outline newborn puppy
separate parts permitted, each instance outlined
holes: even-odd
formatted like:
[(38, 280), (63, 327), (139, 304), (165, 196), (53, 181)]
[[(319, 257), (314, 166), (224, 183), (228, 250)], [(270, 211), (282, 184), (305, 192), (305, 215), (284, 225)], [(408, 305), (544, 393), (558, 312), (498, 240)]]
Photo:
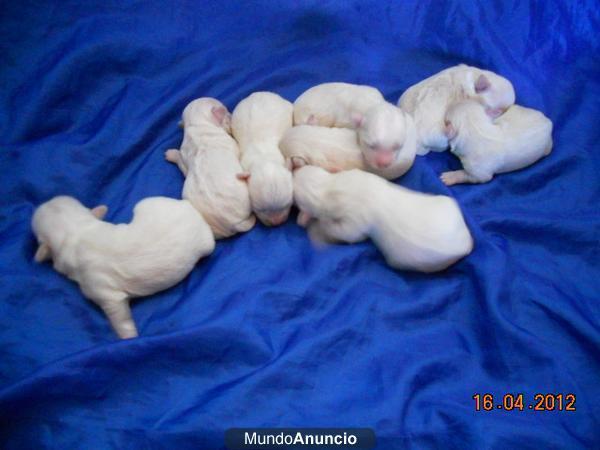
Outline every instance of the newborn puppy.
[(411, 117), (395, 106), (387, 103), (379, 91), (373, 87), (343, 83), (325, 83), (311, 88), (298, 97), (294, 105), (294, 124), (299, 125), (305, 124), (329, 127), (357, 128), (358, 141), (367, 164), (374, 169), (385, 169), (396, 163), (400, 159), (412, 163), (416, 150), (416, 140), (414, 123)]
[(230, 115), (224, 105), (214, 98), (199, 98), (187, 105), (183, 113), (184, 138), (180, 150), (170, 149), (164, 154), (167, 160), (177, 164), (186, 178), (183, 189), (182, 197), (189, 200), (202, 214), (213, 230), (216, 239), (225, 238), (240, 232), (249, 231), (254, 225), (256, 220), (252, 212), (247, 184), (236, 177), (243, 170), (239, 160), (240, 154), (238, 146), (230, 134)]
[(232, 115), (232, 132), (241, 149), (241, 164), (244, 170), (238, 174), (239, 179), (247, 180), (252, 208), (262, 223), (268, 226), (280, 225), (286, 221), (293, 201), (293, 186), (292, 175), (278, 146), (282, 136), (292, 125), (293, 105), (278, 95), (270, 92), (257, 92), (242, 100), (236, 107)]
[(36, 263), (52, 258), (55, 270), (78, 283), (84, 295), (98, 305), (104, 312), (120, 338), (137, 337), (137, 330), (132, 318), (129, 303), (130, 298), (150, 295), (173, 286), (186, 277), (200, 258), (212, 253), (215, 243), (211, 230), (200, 214), (188, 201), (159, 197), (144, 199), (135, 206), (133, 218), (129, 224), (114, 225), (101, 220), (108, 210), (105, 205), (89, 210), (72, 197), (58, 196), (38, 207), (33, 216), (32, 227), (39, 244), (35, 257)]
[(301, 125), (305, 124), (329, 127), (354, 128), (356, 120), (365, 114), (368, 110), (377, 105), (386, 102), (380, 91), (373, 87), (339, 82), (319, 84), (309, 89), (299, 96), (294, 103), (294, 125)]
[(413, 116), (418, 134), (418, 145), (417, 154), (422, 155), (427, 154), (430, 150), (437, 151), (445, 151), (448, 147), (448, 141), (444, 132), (444, 117), (448, 107), (454, 102), (465, 99), (473, 99), (482, 104), (490, 117), (497, 117), (515, 102), (515, 91), (509, 80), (489, 71), (461, 64), (444, 70), (426, 79), (411, 87), (403, 93), (398, 102), (398, 106)]
[(370, 238), (383, 254), (389, 265), (395, 268), (431, 272), (442, 270), (471, 252), (473, 241), (457, 203), (450, 197), (417, 193), (388, 182), (377, 176), (358, 170), (353, 170), (332, 174), (314, 166), (306, 166), (294, 172), (294, 194), (296, 203), (301, 212), (298, 217), (298, 224), (308, 226), (311, 239), (317, 242), (341, 242), (354, 243)]
[(411, 116), (395, 106), (387, 102), (379, 105), (369, 110), (362, 120), (357, 120), (357, 128), (358, 142), (364, 157), (366, 164), (376, 172), (386, 173), (386, 178), (395, 178), (403, 174), (410, 169), (414, 161), (417, 145), (415, 124)]
[(291, 164), (294, 170), (307, 164), (321, 167), (330, 172), (336, 172), (354, 169), (364, 169), (366, 165), (357, 140), (357, 134), (354, 130), (343, 128), (331, 128), (319, 126), (299, 125), (291, 128), (285, 133), (279, 145), (281, 152)]
[(401, 152), (397, 155), (397, 159), (388, 167), (381, 169), (373, 168), (366, 163), (357, 139), (357, 134), (354, 130), (343, 128), (334, 128), (306, 125), (300, 125), (291, 128), (285, 133), (279, 145), (282, 153), (290, 162), (294, 170), (307, 164), (321, 167), (332, 173), (346, 170), (357, 169), (366, 170), (379, 175), (387, 179), (394, 179), (405, 173), (411, 166), (414, 159), (414, 151), (411, 156)]
[(462, 183), (484, 183), (492, 179), (494, 174), (517, 170), (528, 166), (550, 153), (552, 148), (552, 122), (539, 111), (515, 105), (494, 121), (486, 114), (483, 106), (472, 100), (466, 100), (455, 104), (449, 108), (446, 118), (445, 132), (450, 142), (452, 152), (461, 160), (464, 170), (444, 172), (441, 176), (442, 181), (447, 185)]

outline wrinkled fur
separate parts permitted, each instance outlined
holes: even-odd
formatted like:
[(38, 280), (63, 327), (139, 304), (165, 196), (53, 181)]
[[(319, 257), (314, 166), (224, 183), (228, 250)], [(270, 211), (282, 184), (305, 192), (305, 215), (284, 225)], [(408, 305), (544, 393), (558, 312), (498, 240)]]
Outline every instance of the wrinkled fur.
[(473, 99), (483, 104), (490, 117), (497, 117), (515, 102), (515, 91), (510, 81), (492, 72), (462, 64), (444, 70), (420, 82), (406, 90), (399, 99), (398, 104), (402, 109), (413, 116), (417, 130), (418, 140), (417, 154), (423, 155), (431, 151), (445, 151), (448, 147), (448, 141), (444, 133), (444, 117), (448, 107), (453, 103), (465, 99)]
[(416, 150), (416, 139), (414, 123), (411, 117), (395, 106), (388, 103), (377, 89), (369, 86), (340, 83), (325, 83), (311, 88), (298, 97), (294, 105), (294, 125), (313, 125), (357, 129), (358, 141), (365, 160), (366, 164), (375, 169), (389, 168), (400, 160), (409, 165), (404, 172), (412, 165)]
[(468, 100), (454, 104), (448, 111), (446, 118), (446, 133), (450, 140), (451, 150), (461, 161), (464, 170), (446, 172), (441, 175), (442, 181), (448, 185), (460, 183), (484, 183), (492, 179), (494, 174), (517, 170), (528, 166), (550, 153), (552, 148), (552, 122), (539, 111), (515, 105), (494, 121), (485, 112), (484, 108), (476, 101)]
[(357, 169), (366, 170), (379, 175), (387, 179), (394, 179), (405, 173), (412, 166), (413, 158), (402, 159), (403, 153), (398, 154), (398, 160), (388, 167), (383, 169), (376, 169), (369, 166), (365, 161), (359, 145), (356, 131), (344, 128), (334, 128), (306, 125), (299, 125), (288, 130), (280, 143), (280, 148), (283, 154), (291, 163), (295, 169), (307, 164), (321, 167), (332, 173), (346, 170)]
[(292, 125), (293, 108), (291, 103), (276, 94), (268, 92), (258, 92), (250, 95), (238, 104), (232, 114), (232, 131), (240, 147), (241, 155), (241, 164), (244, 170), (239, 177), (247, 180), (252, 207), (261, 222), (268, 226), (279, 225), (287, 220), (293, 200), (293, 187), (292, 174), (281, 153), (278, 146), (282, 136)]
[(212, 253), (215, 244), (212, 232), (200, 213), (187, 201), (158, 197), (144, 199), (135, 206), (132, 221), (128, 224), (110, 224), (101, 220), (106, 212), (106, 207), (98, 207), (91, 210), (72, 197), (59, 196), (39, 206), (33, 216), (32, 227), (39, 244), (35, 259), (40, 262), (51, 258), (57, 271), (78, 283), (84, 295), (95, 303), (103, 310), (117, 334), (122, 338), (131, 338), (137, 336), (137, 330), (132, 318), (129, 303), (130, 298), (150, 295), (173, 286), (186, 277), (200, 258)]
[(318, 243), (337, 242), (355, 243), (370, 238), (383, 254), (389, 265), (395, 268), (429, 272), (442, 270), (470, 253), (473, 247), (473, 241), (457, 203), (450, 197), (418, 193), (390, 183), (375, 175), (358, 170), (352, 170), (333, 174), (314, 166), (306, 166), (295, 171), (294, 176), (295, 201), (300, 211), (297, 222), (303, 226), (307, 226), (312, 240)]
[(252, 213), (248, 185), (237, 177), (242, 170), (238, 145), (230, 134), (230, 115), (224, 105), (214, 98), (201, 98), (193, 101), (184, 109), (183, 116), (184, 138), (179, 151), (172, 149), (166, 152), (165, 157), (169, 161), (177, 164), (186, 178), (183, 189), (182, 197), (189, 200), (202, 214), (213, 230), (216, 239), (226, 238), (240, 232), (249, 231), (254, 225), (256, 219)]

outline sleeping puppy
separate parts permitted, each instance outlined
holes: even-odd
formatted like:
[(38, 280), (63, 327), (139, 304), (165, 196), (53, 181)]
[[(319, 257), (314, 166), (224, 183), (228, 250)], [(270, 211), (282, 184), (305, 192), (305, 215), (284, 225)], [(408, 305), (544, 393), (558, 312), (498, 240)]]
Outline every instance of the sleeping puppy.
[(483, 106), (476, 101), (466, 100), (452, 105), (446, 115), (445, 133), (450, 142), (451, 150), (461, 161), (463, 170), (445, 172), (441, 176), (442, 181), (447, 185), (462, 183), (484, 183), (491, 180), (495, 174), (517, 170), (528, 166), (550, 153), (552, 148), (552, 122), (539, 111), (515, 105), (494, 121), (487, 115)]
[(199, 98), (187, 105), (183, 113), (184, 138), (180, 150), (170, 149), (165, 154), (166, 160), (177, 164), (186, 178), (183, 189), (182, 197), (189, 200), (202, 214), (211, 227), (216, 239), (226, 238), (240, 232), (249, 231), (254, 225), (256, 220), (252, 212), (247, 184), (236, 177), (243, 170), (239, 160), (240, 154), (238, 146), (230, 134), (230, 115), (224, 105), (214, 98)]
[(483, 105), (487, 114), (493, 118), (497, 117), (515, 102), (515, 91), (509, 80), (489, 71), (461, 64), (444, 70), (426, 79), (411, 87), (403, 93), (398, 102), (398, 106), (413, 116), (417, 130), (418, 138), (417, 154), (422, 155), (426, 154), (430, 151), (445, 151), (448, 147), (448, 141), (444, 132), (444, 117), (448, 107), (454, 102), (465, 99), (474, 99)]
[(135, 206), (132, 221), (128, 224), (113, 225), (102, 220), (107, 211), (106, 205), (89, 210), (73, 197), (58, 196), (38, 207), (33, 216), (32, 227), (39, 244), (35, 257), (36, 263), (52, 258), (55, 270), (78, 283), (84, 295), (98, 305), (104, 312), (120, 339), (137, 337), (137, 330), (131, 315), (129, 303), (130, 298), (150, 295), (173, 286), (186, 277), (200, 258), (212, 253), (215, 243), (211, 230), (201, 215), (188, 201), (159, 197), (146, 198)]
[(325, 83), (311, 88), (298, 97), (294, 104), (294, 125), (303, 125), (303, 124), (357, 129), (358, 141), (366, 164), (375, 169), (387, 169), (399, 160), (413, 162), (416, 149), (416, 139), (414, 123), (410, 116), (385, 100), (378, 90), (369, 86), (340, 83)]
[(330, 128), (321, 126), (299, 125), (291, 128), (285, 133), (279, 144), (280, 149), (285, 158), (290, 161), (294, 170), (307, 164), (321, 167), (330, 172), (336, 172), (354, 169), (364, 169), (366, 165), (358, 143), (356, 131), (344, 128)]
[(365, 162), (358, 140), (356, 131), (344, 128), (334, 128), (306, 125), (300, 125), (291, 128), (285, 133), (279, 145), (282, 153), (291, 163), (294, 170), (307, 164), (321, 167), (328, 171), (333, 173), (346, 170), (357, 169), (366, 170), (379, 175), (387, 179), (394, 179), (404, 174), (411, 166), (414, 159), (414, 151), (411, 156), (403, 152), (399, 153), (396, 160), (388, 167), (381, 169), (373, 168)]
[(376, 175), (357, 170), (353, 170), (332, 174), (318, 167), (307, 166), (294, 171), (294, 197), (299, 210), (298, 223), (302, 226), (308, 226), (310, 238), (317, 243), (341, 242), (354, 243), (370, 238), (383, 254), (388, 264), (394, 268), (430, 272), (442, 270), (470, 253), (473, 247), (473, 241), (456, 202), (451, 197), (430, 195), (414, 192), (386, 181)]
[(286, 221), (293, 201), (293, 184), (291, 171), (280, 151), (278, 145), (283, 135), (292, 125), (293, 105), (278, 95), (270, 92), (257, 92), (242, 100), (235, 108), (232, 115), (232, 127), (233, 135), (239, 144), (241, 152), (241, 164), (244, 170), (238, 174), (238, 178), (247, 181), (253, 210), (264, 225), (271, 226), (280, 225)]
[(373, 107), (385, 102), (383, 95), (375, 87), (338, 82), (331, 82), (317, 85), (309, 89), (299, 96), (294, 103), (294, 125), (316, 125), (328, 127), (355, 128), (356, 121)]

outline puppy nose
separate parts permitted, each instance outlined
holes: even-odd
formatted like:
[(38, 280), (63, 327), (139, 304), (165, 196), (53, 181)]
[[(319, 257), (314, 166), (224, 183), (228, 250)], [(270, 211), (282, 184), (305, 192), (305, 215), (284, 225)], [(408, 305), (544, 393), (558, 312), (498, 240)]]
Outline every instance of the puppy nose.
[(288, 211), (285, 211), (281, 212), (272, 214), (267, 217), (268, 220), (272, 226), (276, 226), (280, 225), (286, 221), (288, 217), (289, 213)]
[(376, 165), (380, 168), (384, 168), (390, 165), (392, 162), (394, 158), (394, 153), (389, 151), (377, 151), (377, 153), (375, 159)]

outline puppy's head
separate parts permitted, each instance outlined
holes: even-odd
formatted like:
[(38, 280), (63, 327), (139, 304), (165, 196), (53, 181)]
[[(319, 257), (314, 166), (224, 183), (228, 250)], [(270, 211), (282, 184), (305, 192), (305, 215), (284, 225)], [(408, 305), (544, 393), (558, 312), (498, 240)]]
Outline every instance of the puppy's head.
[(405, 114), (402, 110), (395, 106), (386, 102), (371, 108), (364, 116), (356, 115), (352, 118), (357, 128), (358, 137), (358, 141), (367, 164), (374, 168), (383, 169), (392, 165), (397, 159), (400, 152), (401, 152), (407, 136), (407, 127)]
[(515, 92), (511, 82), (505, 78), (489, 71), (481, 71), (474, 75), (473, 84), (473, 88), (475, 93), (474, 97), (483, 105), (488, 116), (492, 118), (496, 118), (505, 112), (511, 106), (515, 103)]
[(204, 97), (195, 100), (189, 103), (184, 110), (182, 116), (183, 127), (188, 126), (201, 125), (209, 123), (222, 128), (228, 133), (231, 133), (231, 115), (223, 104), (219, 101), (213, 98)]
[(38, 207), (35, 212), (32, 219), (32, 229), (38, 241), (39, 246), (35, 256), (35, 262), (42, 262), (52, 258), (52, 251), (58, 249), (62, 244), (68, 235), (91, 221), (103, 218), (107, 211), (107, 207), (103, 205), (90, 209), (87, 208), (74, 198), (66, 196), (58, 196), (43, 204)]
[(270, 162), (266, 162), (261, 164), (255, 164), (250, 171), (238, 175), (239, 178), (247, 181), (252, 207), (257, 216), (262, 223), (268, 226), (274, 226), (282, 224), (287, 220), (293, 200), (293, 184), (291, 172), (284, 166)]
[(319, 167), (306, 165), (294, 171), (294, 200), (299, 209), (304, 213), (307, 218), (317, 218), (320, 216), (321, 202), (325, 192), (327, 184), (334, 175)]
[(486, 126), (492, 126), (492, 119), (486, 114), (485, 107), (475, 100), (465, 100), (454, 103), (450, 106), (445, 114), (444, 132), (452, 148), (456, 146), (458, 142), (468, 138), (478, 133), (482, 133)]

